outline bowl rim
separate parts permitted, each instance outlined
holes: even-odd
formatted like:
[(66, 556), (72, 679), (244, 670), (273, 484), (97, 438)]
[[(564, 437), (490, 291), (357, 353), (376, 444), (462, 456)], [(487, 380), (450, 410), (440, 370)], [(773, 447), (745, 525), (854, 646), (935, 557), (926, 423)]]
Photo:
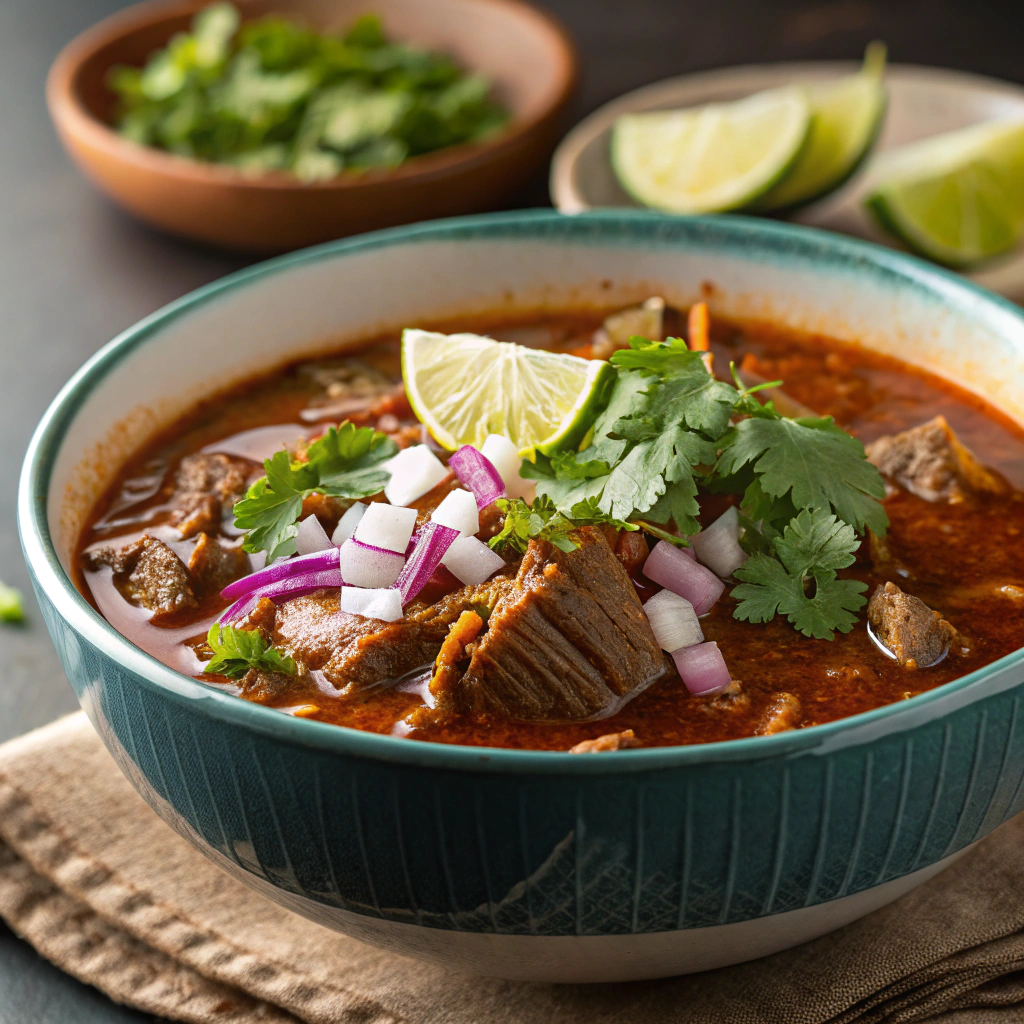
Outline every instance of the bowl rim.
[[(467, 0), (472, 3), (506, 8), (532, 20), (553, 39), (561, 55), (560, 76), (545, 106), (526, 119), (513, 115), (505, 129), (485, 141), (461, 143), (412, 158), (392, 170), (371, 168), (355, 175), (341, 174), (327, 180), (306, 182), (284, 172), (271, 171), (253, 175), (231, 165), (193, 160), (125, 139), (86, 107), (78, 91), (78, 77), (84, 63), (99, 50), (134, 30), (197, 11), (210, 0), (145, 0), (111, 14), (76, 36), (61, 49), (47, 73), (45, 91), (48, 110), (58, 130), (81, 139), (112, 160), (143, 172), (163, 175), (202, 185), (228, 186), (248, 191), (279, 192), (297, 190), (312, 192), (357, 191), (361, 188), (404, 182), (442, 179), (455, 169), (469, 170), (515, 148), (552, 117), (557, 117), (575, 92), (580, 78), (580, 57), (568, 30), (555, 15), (524, 0)], [(233, 0), (244, 10), (246, 0)]]
[[(746, 217), (671, 217), (647, 211), (603, 210), (570, 217), (545, 209), (457, 217), (388, 229), (323, 244), (263, 261), (207, 284), (162, 307), (116, 336), (85, 362), (54, 398), (33, 434), (26, 453), (19, 482), (17, 512), (19, 535), (33, 583), (64, 623), (105, 656), (135, 675), (144, 687), (185, 706), (201, 701), (203, 714), (281, 742), (373, 760), (435, 768), (558, 775), (617, 775), (657, 769), (787, 758), (806, 753), (825, 753), (895, 731), (890, 719), (911, 717), (908, 729), (963, 705), (963, 692), (1024, 664), (1024, 647), (962, 677), (907, 699), (827, 723), (779, 734), (672, 747), (639, 748), (617, 752), (614, 757), (580, 757), (564, 751), (542, 751), (419, 742), (281, 714), (278, 710), (249, 702), (173, 670), (117, 632), (81, 594), (61, 564), (48, 526), (47, 501), (53, 466), (70, 422), (96, 385), (125, 358), (158, 335), (167, 324), (229, 292), (240, 291), (270, 276), (317, 262), (415, 242), (478, 239), (482, 236), (530, 240), (541, 245), (566, 238), (617, 240), (671, 238), (671, 231), (748, 248), (754, 243), (838, 263), (855, 273), (867, 267), (949, 303), (969, 307), (975, 317), (987, 306), (991, 315), (1007, 315), (1024, 329), (1024, 309), (947, 270), (891, 250), (821, 230)], [(936, 703), (949, 703), (947, 710), (929, 708)]]

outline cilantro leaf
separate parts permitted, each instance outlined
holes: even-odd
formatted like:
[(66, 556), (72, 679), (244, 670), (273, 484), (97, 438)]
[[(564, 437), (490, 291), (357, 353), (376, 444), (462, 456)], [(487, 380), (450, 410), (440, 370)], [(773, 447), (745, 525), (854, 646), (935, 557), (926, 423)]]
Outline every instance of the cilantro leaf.
[(502, 531), (488, 542), (492, 550), (510, 547), (521, 554), (525, 553), (530, 539), (545, 539), (564, 552), (572, 551), (580, 545), (571, 534), (580, 526), (607, 525), (630, 531), (636, 530), (638, 526), (614, 518), (602, 510), (594, 498), (575, 503), (567, 514), (560, 511), (547, 496), (538, 496), (530, 505), (522, 499), (498, 499), (498, 507), (505, 515)]
[(258, 669), (290, 675), (297, 673), (294, 660), (273, 647), (260, 630), (246, 630), (215, 624), (208, 631), (207, 642), (215, 656), (204, 665), (204, 674), (219, 675), (238, 680), (251, 669)]
[(693, 429), (702, 431), (713, 438), (718, 438), (724, 433), (732, 416), (737, 396), (736, 390), (730, 385), (717, 380), (709, 373), (698, 353), (689, 353), (697, 358), (650, 390), (646, 414), (658, 424), (680, 421)]
[(621, 419), (634, 415), (639, 415), (646, 406), (647, 399), (645, 392), (657, 379), (642, 372), (624, 371), (620, 369), (606, 406), (594, 422), (591, 445), (580, 453), (581, 457), (605, 461), (610, 465), (618, 461), (627, 446), (627, 441), (620, 436), (613, 436), (614, 427)]
[(538, 454), (535, 463), (524, 459), (520, 472), (520, 476), (537, 481), (537, 495), (549, 498), (563, 512), (569, 511), (576, 503), (601, 496), (609, 471), (608, 463), (598, 459), (583, 458), (589, 453), (560, 452), (549, 458)]
[(722, 450), (716, 468), (718, 475), (731, 476), (749, 465), (757, 475), (759, 485), (765, 496), (776, 500), (788, 495), (796, 508), (831, 507), (839, 517), (859, 531), (869, 528), (878, 535), (884, 534), (889, 520), (880, 502), (885, 493), (884, 483), (877, 469), (866, 460), (862, 443), (834, 424), (832, 417), (788, 419), (776, 416), (751, 416), (730, 427), (719, 443)]
[(856, 621), (856, 614), (865, 604), (866, 584), (856, 580), (838, 580), (835, 570), (852, 565), (859, 542), (852, 527), (824, 509), (804, 509), (771, 544), (774, 554), (755, 553), (734, 573), (742, 583), (733, 589), (732, 596), (739, 602), (733, 615), (742, 621), (767, 622), (777, 614), (785, 615), (794, 626), (806, 635), (831, 640), (835, 630), (848, 633)]
[(348, 420), (336, 428), (332, 427), (307, 447), (307, 461), (293, 461), (288, 451), (279, 451), (264, 462), (266, 475), (250, 485), (245, 497), (234, 506), (235, 526), (247, 532), (242, 549), (248, 552), (267, 551), (269, 561), (295, 553), (295, 541), (304, 498), (315, 492), (335, 497), (356, 499), (378, 493), (387, 482), (389, 475), (380, 463), (397, 453), (397, 446), (391, 439), (369, 427), (357, 428)]

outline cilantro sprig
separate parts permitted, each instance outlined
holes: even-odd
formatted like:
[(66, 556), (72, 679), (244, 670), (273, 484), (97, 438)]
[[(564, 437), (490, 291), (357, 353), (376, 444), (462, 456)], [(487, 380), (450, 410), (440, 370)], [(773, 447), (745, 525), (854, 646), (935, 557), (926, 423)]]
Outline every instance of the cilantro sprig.
[(287, 450), (279, 451), (264, 462), (265, 475), (251, 485), (245, 497), (234, 506), (235, 526), (247, 532), (242, 547), (247, 552), (266, 551), (269, 561), (296, 552), (296, 537), (303, 499), (315, 492), (341, 498), (356, 499), (381, 492), (389, 478), (389, 473), (381, 464), (397, 452), (397, 446), (391, 439), (369, 427), (357, 428), (348, 420), (332, 428), (308, 446), (305, 461), (294, 460)]
[(524, 462), (520, 475), (537, 480), (537, 493), (566, 518), (582, 500), (613, 520), (634, 522), (653, 535), (680, 544), (676, 534), (653, 524), (672, 525), (682, 536), (698, 533), (698, 489), (738, 495), (743, 544), (752, 556), (736, 576), (743, 581), (734, 591), (737, 618), (761, 623), (781, 613), (809, 637), (832, 638), (835, 630), (848, 631), (864, 602), (861, 582), (837, 579), (837, 571), (852, 564), (860, 537), (868, 530), (882, 536), (889, 523), (881, 501), (886, 489), (878, 470), (866, 460), (863, 445), (827, 417), (787, 418), (755, 393), (781, 385), (779, 380), (745, 388), (733, 366), (733, 385), (712, 376), (705, 353), (690, 350), (681, 338), (658, 342), (636, 337), (609, 359), (619, 372), (605, 409), (597, 416), (583, 450), (559, 452)]
[(272, 646), (260, 630), (247, 630), (215, 624), (208, 631), (207, 642), (214, 654), (213, 658), (205, 664), (203, 670), (205, 674), (218, 675), (240, 680), (251, 668), (291, 675), (296, 674), (296, 666), (293, 659)]
[(498, 499), (497, 504), (505, 517), (502, 531), (488, 542), (491, 548), (497, 550), (509, 548), (521, 554), (525, 553), (530, 539), (544, 539), (563, 552), (570, 552), (580, 546), (572, 534), (578, 527), (590, 525), (610, 525), (618, 529), (633, 531), (639, 529), (637, 525), (617, 520), (601, 511), (594, 499), (583, 500), (576, 503), (564, 514), (558, 510), (553, 501), (545, 496), (539, 496), (530, 504), (521, 499)]

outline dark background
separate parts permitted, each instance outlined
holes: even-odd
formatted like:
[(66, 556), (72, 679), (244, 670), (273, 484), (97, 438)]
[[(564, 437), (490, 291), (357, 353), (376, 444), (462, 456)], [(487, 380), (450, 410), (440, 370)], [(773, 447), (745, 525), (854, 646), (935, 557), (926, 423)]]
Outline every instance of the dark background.
[[(22, 456), (35, 423), (66, 378), (98, 347), (145, 314), (192, 289), (241, 266), (242, 260), (167, 239), (129, 221), (89, 188), (65, 158), (49, 125), (43, 98), (45, 71), (64, 42), (125, 3), (115, 0), (0, 0), (0, 579), (28, 590), (14, 523), (16, 484)], [(892, 61), (946, 66), (1024, 82), (1024, 5), (984, 0), (836, 0), (827, 3), (789, 0), (548, 0), (543, 4), (562, 17), (580, 46), (584, 74), (572, 113), (572, 121), (623, 92), (667, 76), (732, 64), (806, 58), (858, 58), (871, 38), (885, 39)], [(0, 1024), (88, 1024), (152, 1019), (118, 1007), (52, 968), (0, 923)], [(29, 624), (0, 630), (0, 742), (76, 708), (33, 601), (28, 601)], [(546, 205), (546, 182), (540, 175), (517, 205)]]

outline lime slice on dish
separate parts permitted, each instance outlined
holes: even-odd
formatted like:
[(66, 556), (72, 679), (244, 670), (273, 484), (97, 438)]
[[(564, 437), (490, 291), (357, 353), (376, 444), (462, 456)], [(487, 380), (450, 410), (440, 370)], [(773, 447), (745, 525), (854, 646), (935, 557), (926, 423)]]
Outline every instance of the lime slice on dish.
[(866, 200), (866, 206), (884, 228), (925, 257), (953, 267), (969, 267), (1011, 249), (1024, 238), (1024, 122), (997, 121), (984, 123), (931, 138), (889, 153), (878, 162), (873, 178), (876, 183)]
[(886, 93), (883, 81), (886, 51), (883, 44), (875, 43), (868, 47), (861, 71), (832, 82), (809, 86), (808, 93), (812, 114), (808, 140), (790, 169), (775, 186), (752, 205), (757, 211), (772, 211), (804, 205), (838, 188), (856, 171), (874, 145), (884, 120)]
[(727, 211), (748, 205), (782, 179), (797, 158), (807, 138), (811, 119), (810, 105), (805, 90), (795, 85), (759, 93), (733, 103), (719, 103), (697, 108), (623, 115), (614, 124), (611, 143), (611, 162), (622, 187), (642, 204), (670, 213), (693, 214)]
[(480, 449), (489, 433), (509, 437), (525, 455), (535, 450), (546, 454), (562, 448), (577, 446), (606, 400), (615, 372), (608, 362), (549, 352), (466, 333), (448, 335), (407, 328), (402, 335), (402, 368), (407, 395), (415, 413), (438, 443), (451, 451), (467, 443)]

